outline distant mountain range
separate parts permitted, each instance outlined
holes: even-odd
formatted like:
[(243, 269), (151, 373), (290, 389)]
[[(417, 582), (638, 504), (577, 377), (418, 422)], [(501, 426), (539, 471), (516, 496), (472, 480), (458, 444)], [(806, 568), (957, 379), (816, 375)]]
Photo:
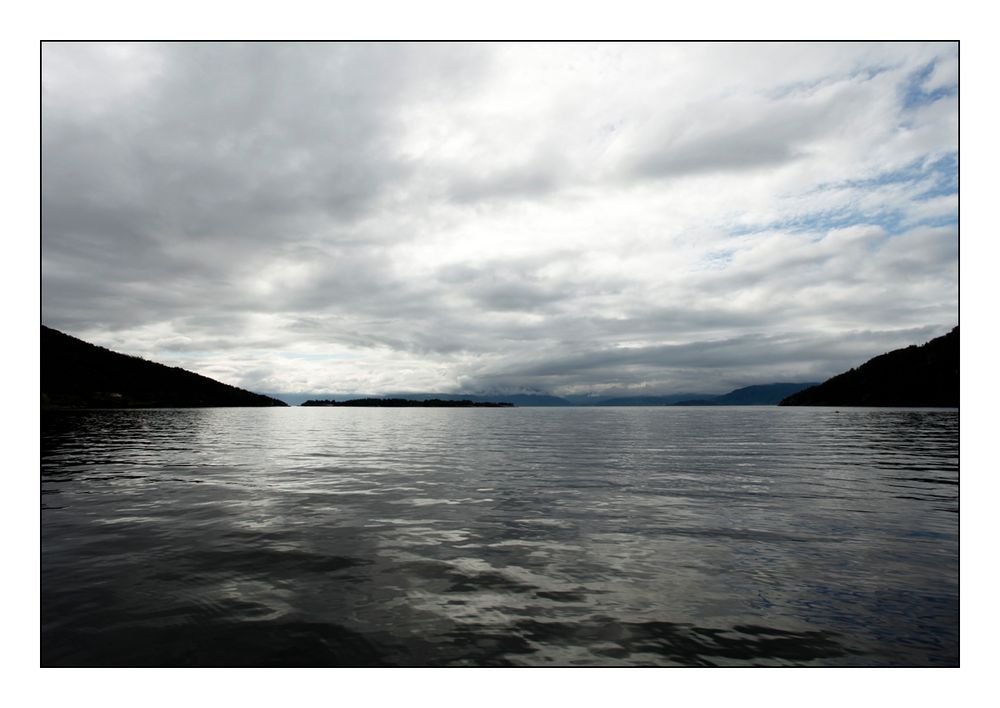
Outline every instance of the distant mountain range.
[(594, 405), (611, 406), (654, 406), (663, 405), (686, 406), (709, 405), (722, 406), (745, 405), (777, 405), (783, 398), (816, 384), (811, 383), (778, 383), (748, 386), (721, 395), (703, 394), (676, 394), (664, 396), (624, 397), (597, 401)]
[(959, 329), (957, 325), (951, 332), (919, 346), (913, 345), (877, 356), (858, 367), (833, 377), (818, 385), (793, 394), (781, 401), (780, 406), (889, 406), (912, 407), (959, 407)]
[(287, 406), (283, 401), (250, 392), (177, 367), (170, 367), (137, 357), (119, 353), (86, 342), (43, 325), (41, 329), (41, 403), (43, 408), (95, 408), (168, 407), (250, 407)]
[[(424, 401), (434, 399), (445, 401), (468, 401), (476, 403), (503, 403), (523, 407), (576, 406), (662, 406), (685, 405), (776, 405), (786, 396), (814, 385), (814, 382), (802, 383), (777, 383), (744, 387), (725, 394), (709, 394), (687, 393), (650, 396), (617, 397), (609, 398), (583, 397), (565, 398), (542, 393), (500, 394), (393, 393), (379, 398), (404, 398), (416, 401)], [(291, 405), (303, 405), (311, 399), (330, 398), (341, 400), (375, 398), (364, 394), (290, 394), (274, 393), (269, 395), (282, 399)]]
[(293, 406), (299, 406), (310, 400), (331, 399), (342, 401), (355, 399), (388, 398), (401, 398), (417, 401), (424, 401), (434, 399), (445, 401), (468, 401), (476, 403), (506, 403), (521, 407), (560, 406), (574, 405), (570, 400), (542, 393), (532, 394), (472, 394), (468, 393), (452, 394), (432, 392), (428, 393), (394, 392), (378, 396), (367, 393), (354, 392), (350, 393), (277, 393), (265, 394), (279, 399)]
[(683, 393), (679, 394), (637, 396), (627, 396), (608, 398), (593, 398), (589, 400), (573, 402), (577, 405), (606, 406), (664, 406), (675, 405), (686, 400), (706, 400), (717, 397), (711, 394)]
[(437, 399), (447, 401), (467, 400), (476, 403), (505, 403), (521, 407), (567, 406), (572, 404), (563, 398), (542, 393), (502, 394), (473, 394), (407, 393), (399, 395), (412, 400), (424, 400)]
[[(41, 391), (43, 407), (178, 407), (275, 406), (298, 405), (317, 398), (368, 399), (367, 405), (380, 405), (372, 400), (402, 399), (415, 402), (436, 401), (435, 406), (460, 407), (476, 404), (506, 404), (524, 407), (551, 406), (685, 406), (784, 405), (902, 406), (957, 407), (959, 398), (959, 327), (919, 347), (914, 345), (882, 355), (822, 383), (778, 383), (748, 386), (723, 394), (701, 394), (693, 393), (599, 398), (590, 396), (559, 397), (540, 392), (455, 394), (431, 393), (405, 393), (374, 397), (364, 394), (256, 394), (177, 367), (170, 367), (96, 346), (42, 325), (41, 330)], [(449, 402), (467, 402), (458, 406), (451, 406)]]

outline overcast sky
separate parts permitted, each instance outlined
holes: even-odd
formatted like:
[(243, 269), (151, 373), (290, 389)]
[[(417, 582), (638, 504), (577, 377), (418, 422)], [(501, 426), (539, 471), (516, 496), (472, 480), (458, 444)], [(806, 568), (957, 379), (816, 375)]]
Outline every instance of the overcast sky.
[(42, 322), (102, 346), (190, 369), (251, 390), (273, 392), (475, 392), (541, 390), (558, 394), (714, 393), (758, 382), (821, 380), (885, 351), (939, 336), (958, 323), (957, 145), (958, 73), (956, 44), (140, 44), (46, 44), (42, 64)]

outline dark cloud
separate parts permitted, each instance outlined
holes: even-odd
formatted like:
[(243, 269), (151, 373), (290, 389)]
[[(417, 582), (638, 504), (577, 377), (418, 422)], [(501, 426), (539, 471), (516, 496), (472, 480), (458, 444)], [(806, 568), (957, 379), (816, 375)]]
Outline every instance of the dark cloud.
[(683, 344), (592, 349), (576, 353), (552, 350), (537, 354), (529, 361), (510, 362), (493, 370), (476, 372), (464, 380), (473, 389), (507, 389), (515, 385), (544, 390), (572, 387), (582, 381), (598, 381), (606, 394), (628, 393), (651, 386), (665, 390), (703, 392), (723, 391), (730, 387), (778, 381), (785, 375), (801, 380), (821, 380), (857, 365), (880, 353), (944, 334), (939, 328), (925, 327), (898, 331), (857, 331), (835, 336), (798, 333), (776, 336), (752, 335), (726, 339), (688, 342)]
[[(78, 274), (75, 284), (47, 281), (43, 301), (56, 311), (86, 283), (105, 282), (109, 289), (157, 283), (165, 290), (183, 290), (194, 300), (224, 286), (235, 268), (255, 269), (280, 254), (282, 247), (320, 240), (326, 245), (358, 238), (349, 227), (413, 168), (387, 138), (400, 128), (392, 107), (416, 90), (433, 90), (438, 71), (474, 72), (477, 61), (473, 52), (460, 64), (445, 51), (408, 45), (182, 44), (135, 48), (156, 56), (156, 74), (126, 95), (96, 92), (94, 99), (43, 89), (43, 270)], [(47, 44), (43, 62), (53, 55), (101, 55), (103, 46)], [(129, 318), (147, 309), (155, 316), (161, 301), (136, 298)], [(402, 234), (368, 232), (363, 242), (402, 238)], [(113, 76), (84, 75), (89, 84), (114, 80)]]

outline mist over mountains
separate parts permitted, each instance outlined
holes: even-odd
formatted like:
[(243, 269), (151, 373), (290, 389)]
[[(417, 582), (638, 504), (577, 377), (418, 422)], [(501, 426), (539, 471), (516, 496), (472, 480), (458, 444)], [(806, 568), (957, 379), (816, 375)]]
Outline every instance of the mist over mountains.
[(358, 400), (406, 399), (410, 401), (467, 402), (473, 404), (503, 404), (525, 407), (566, 406), (742, 406), (765, 405), (924, 406), (958, 407), (959, 395), (959, 328), (926, 343), (888, 352), (820, 384), (787, 382), (741, 387), (725, 394), (688, 393), (629, 397), (555, 396), (544, 392), (494, 393), (403, 392), (391, 395), (291, 393), (256, 394), (177, 367), (171, 367), (97, 346), (41, 325), (41, 391), (43, 407), (180, 407), (301, 405), (315, 399)]
[[(685, 393), (660, 395), (607, 397), (587, 396), (558, 397), (542, 393), (496, 394), (474, 394), (406, 393), (406, 397), (415, 400), (431, 399), (454, 400), (464, 399), (480, 402), (502, 402), (522, 406), (728, 406), (769, 405), (943, 407), (959, 407), (959, 330), (957, 326), (948, 333), (919, 346), (913, 345), (877, 356), (859, 366), (820, 383), (793, 383), (787, 382), (746, 386), (724, 394)], [(304, 394), (276, 394), (270, 394), (294, 406), (313, 396)], [(363, 394), (343, 397), (364, 398)]]
[[(449, 394), (428, 392), (414, 393), (405, 392), (389, 394), (375, 398), (404, 398), (412, 400), (467, 400), (478, 403), (494, 402), (510, 404), (521, 407), (570, 406), (660, 406), (683, 405), (775, 405), (786, 396), (814, 385), (814, 383), (779, 383), (744, 387), (724, 394), (684, 393), (648, 396), (614, 397), (584, 396), (580, 395), (563, 397), (551, 395), (543, 392), (510, 394), (504, 393)], [(292, 405), (300, 405), (308, 400), (318, 398), (333, 398), (339, 400), (373, 398), (362, 393), (321, 394), (299, 393), (269, 393), (268, 395)]]

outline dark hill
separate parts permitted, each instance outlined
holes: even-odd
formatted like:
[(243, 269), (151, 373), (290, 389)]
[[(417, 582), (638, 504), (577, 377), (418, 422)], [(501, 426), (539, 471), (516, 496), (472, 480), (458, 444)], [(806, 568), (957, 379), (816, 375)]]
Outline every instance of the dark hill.
[(858, 367), (833, 377), (823, 383), (785, 398), (779, 405), (845, 406), (955, 407), (959, 407), (959, 329), (957, 325), (951, 332), (919, 346), (913, 345), (878, 356)]
[(140, 358), (119, 353), (88, 343), (43, 325), (41, 329), (41, 394), (43, 407), (247, 407), (286, 406), (284, 402), (244, 390), (177, 367), (170, 367)]

